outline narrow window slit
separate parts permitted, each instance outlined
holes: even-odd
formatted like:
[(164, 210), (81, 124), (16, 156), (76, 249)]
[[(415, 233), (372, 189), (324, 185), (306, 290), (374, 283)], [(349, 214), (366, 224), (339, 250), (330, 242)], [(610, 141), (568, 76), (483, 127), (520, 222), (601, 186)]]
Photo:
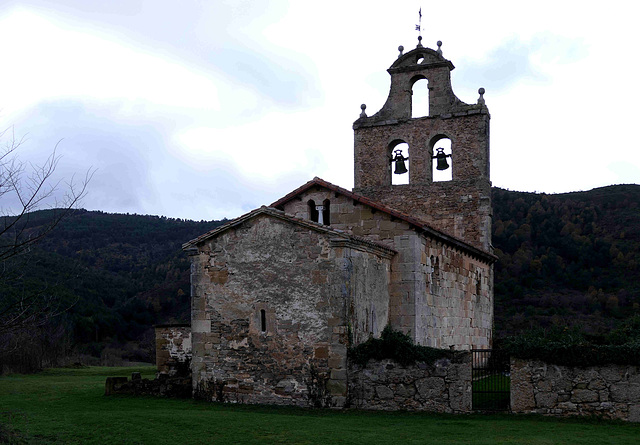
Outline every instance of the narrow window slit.
[(266, 332), (266, 311), (263, 309), (260, 310), (261, 324), (261, 330), (262, 332)]

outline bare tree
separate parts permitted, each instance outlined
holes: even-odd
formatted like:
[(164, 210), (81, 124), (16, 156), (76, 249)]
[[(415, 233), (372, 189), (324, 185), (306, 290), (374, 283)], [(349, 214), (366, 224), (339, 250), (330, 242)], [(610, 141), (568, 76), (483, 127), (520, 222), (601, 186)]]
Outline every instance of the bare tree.
[[(68, 181), (55, 181), (54, 174), (60, 159), (57, 150), (59, 142), (44, 163), (38, 166), (20, 159), (18, 152), (23, 140), (17, 140), (9, 130), (0, 133), (0, 139), (9, 139), (0, 152), (0, 337), (14, 332), (46, 324), (51, 318), (67, 309), (56, 296), (51, 294), (46, 287), (38, 291), (23, 291), (18, 287), (22, 273), (28, 265), (28, 254), (36, 243), (46, 236), (67, 216), (75, 209), (85, 193), (93, 172), (89, 169), (81, 181), (76, 181), (73, 177)], [(35, 218), (34, 211), (49, 209), (45, 219)]]

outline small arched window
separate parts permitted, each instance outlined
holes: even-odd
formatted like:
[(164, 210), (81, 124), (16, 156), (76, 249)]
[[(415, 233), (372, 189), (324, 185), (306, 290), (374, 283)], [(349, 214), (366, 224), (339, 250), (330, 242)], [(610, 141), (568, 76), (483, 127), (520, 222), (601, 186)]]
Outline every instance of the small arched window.
[(411, 107), (411, 117), (414, 118), (429, 116), (429, 96), (428, 81), (425, 77), (414, 82), (412, 86)]
[(439, 283), (440, 279), (439, 258), (437, 257), (434, 258), (432, 255), (432, 261), (433, 273), (434, 283), (440, 284)]
[(308, 209), (309, 219), (314, 222), (318, 222), (319, 214), (314, 200), (309, 200), (308, 203)]
[(332, 224), (331, 223), (330, 201), (331, 200), (327, 199), (326, 198), (323, 202), (323, 212), (322, 210), (323, 216), (323, 224), (328, 225)]

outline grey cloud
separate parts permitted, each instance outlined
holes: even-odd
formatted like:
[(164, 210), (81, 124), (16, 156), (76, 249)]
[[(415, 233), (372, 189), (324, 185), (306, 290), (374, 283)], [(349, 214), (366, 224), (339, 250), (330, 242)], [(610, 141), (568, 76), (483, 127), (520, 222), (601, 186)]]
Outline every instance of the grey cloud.
[(529, 46), (523, 42), (513, 39), (496, 48), (480, 61), (474, 60), (462, 60), (457, 63), (465, 68), (455, 71), (456, 81), (465, 84), (474, 84), (479, 83), (489, 91), (495, 92), (508, 89), (513, 85), (520, 83), (525, 79), (536, 82), (545, 82), (549, 79), (533, 67), (530, 57), (540, 46), (536, 44)]
[(90, 185), (90, 194), (85, 203), (93, 202), (99, 209), (135, 209), (140, 207), (145, 195), (149, 152), (145, 153), (160, 140), (158, 133), (151, 125), (136, 125), (118, 118), (117, 108), (97, 107), (78, 102), (49, 102), (25, 111), (14, 123), (16, 134), (28, 133), (25, 143), (19, 154), (24, 160), (44, 159), (59, 141), (57, 153), (61, 158), (56, 171), (56, 177), (66, 182), (73, 177), (79, 180), (83, 177), (85, 172), (91, 169), (96, 170)]
[[(171, 146), (171, 135), (166, 133), (166, 121), (171, 120), (170, 109), (164, 117), (159, 109), (156, 115), (142, 116), (138, 119), (124, 118), (120, 115), (121, 104), (98, 105), (87, 102), (54, 101), (42, 104), (26, 111), (14, 121), (16, 135), (27, 134), (27, 139), (20, 153), (22, 160), (38, 163), (50, 154), (57, 141), (61, 140), (58, 150), (61, 159), (56, 172), (56, 180), (66, 181), (75, 176), (78, 181), (90, 167), (96, 170), (82, 206), (89, 209), (113, 212), (143, 213), (193, 219), (211, 219), (232, 218), (262, 205), (267, 205), (310, 179), (303, 173), (266, 181), (249, 176), (241, 171), (241, 167), (221, 155), (219, 160), (211, 163), (207, 170), (197, 169), (176, 156), (179, 149)], [(6, 208), (8, 203), (4, 198), (0, 205)]]
[(536, 55), (542, 63), (553, 63), (558, 64), (571, 63), (588, 56), (587, 48), (581, 39), (570, 39), (547, 33), (543, 33), (536, 36), (529, 42), (524, 42), (515, 38), (505, 42), (491, 52), (479, 62), (475, 60), (462, 60), (457, 63), (463, 68), (455, 71), (455, 80), (464, 85), (476, 85), (486, 87), (488, 92), (497, 92), (507, 90), (513, 86), (525, 82), (546, 83), (550, 82), (550, 77), (532, 65), (532, 56)]
[(42, 14), (54, 17), (73, 26), (73, 22), (92, 25), (100, 36), (111, 36), (157, 55), (165, 54), (167, 58), (201, 71), (213, 71), (226, 77), (237, 85), (249, 88), (272, 105), (289, 109), (303, 109), (316, 105), (324, 99), (316, 67), (311, 57), (269, 44), (261, 35), (268, 25), (280, 19), (284, 14), (284, 3), (242, 1), (182, 2), (178, 5), (175, 1), (134, 1), (126, 0), (103, 2), (87, 2), (83, 0), (64, 0), (52, 2), (45, 0), (15, 0), (8, 5), (29, 7)]
[[(287, 109), (304, 108), (319, 104), (323, 98), (323, 94), (314, 84), (315, 73), (309, 71), (309, 67), (302, 65), (294, 59), (272, 54), (268, 56), (238, 48), (228, 50), (224, 49), (218, 52), (215, 57), (216, 64), (215, 68), (222, 71), (231, 80), (249, 87), (261, 96), (267, 96), (271, 99)], [(316, 86), (320, 82), (315, 82)]]

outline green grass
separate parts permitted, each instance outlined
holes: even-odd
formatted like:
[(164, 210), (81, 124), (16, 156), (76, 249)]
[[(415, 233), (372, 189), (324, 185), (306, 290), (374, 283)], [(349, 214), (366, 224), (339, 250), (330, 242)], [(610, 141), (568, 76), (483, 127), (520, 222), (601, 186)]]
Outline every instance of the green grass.
[(478, 377), (473, 382), (472, 405), (474, 410), (487, 411), (505, 411), (509, 409), (510, 399), (510, 376), (501, 374), (494, 374), (484, 377)]
[(54, 369), (35, 375), (16, 375), (0, 377), (0, 423), (4, 426), (2, 434), (9, 443), (38, 444), (353, 444), (416, 444), (420, 443), (455, 444), (633, 444), (640, 438), (640, 425), (588, 420), (563, 420), (533, 416), (485, 415), (437, 415), (429, 414), (318, 410), (258, 406), (224, 405), (192, 401), (120, 396), (104, 397), (104, 381), (107, 376), (128, 375), (133, 371), (141, 371), (147, 377), (154, 374), (153, 368), (88, 368), (84, 369)]

